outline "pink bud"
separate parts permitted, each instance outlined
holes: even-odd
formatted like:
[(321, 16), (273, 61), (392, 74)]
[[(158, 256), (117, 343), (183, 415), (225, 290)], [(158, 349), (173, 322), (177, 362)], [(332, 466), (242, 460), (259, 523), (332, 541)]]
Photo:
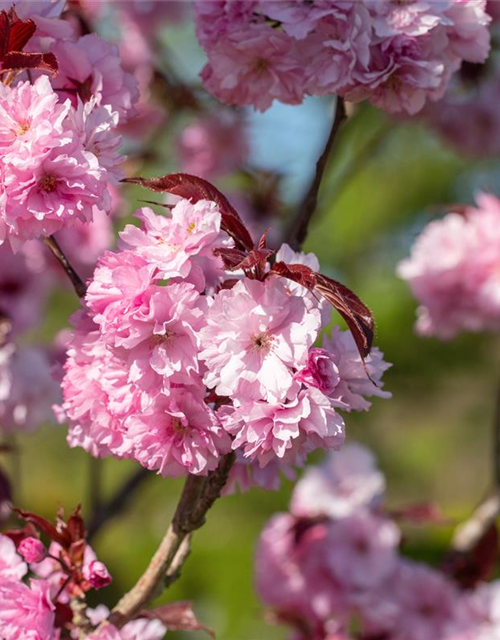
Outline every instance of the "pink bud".
[(90, 584), (95, 589), (100, 589), (107, 586), (112, 582), (112, 578), (106, 567), (102, 562), (96, 560), (91, 562), (83, 568), (83, 576)]
[(37, 563), (42, 561), (46, 555), (46, 550), (44, 544), (39, 540), (33, 537), (27, 537), (20, 542), (18, 548), (19, 554), (24, 558), (27, 563)]

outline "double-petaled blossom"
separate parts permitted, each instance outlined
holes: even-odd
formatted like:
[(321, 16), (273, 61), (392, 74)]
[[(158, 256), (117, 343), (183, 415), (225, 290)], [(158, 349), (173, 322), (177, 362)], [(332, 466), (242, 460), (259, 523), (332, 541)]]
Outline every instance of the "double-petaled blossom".
[[(242, 271), (225, 269), (223, 259), (240, 253), (224, 230), (219, 205), (212, 201), (180, 199), (169, 216), (159, 216), (148, 208), (138, 211), (139, 226), (128, 225), (122, 233), (118, 252), (106, 252), (99, 260), (88, 287), (85, 310), (75, 316), (76, 330), (70, 343), (63, 382), (64, 400), (59, 417), (70, 419), (69, 444), (83, 447), (94, 455), (133, 458), (147, 468), (170, 477), (188, 473), (204, 475), (217, 467), (220, 457), (233, 450), (237, 459), (231, 479), (245, 488), (254, 483), (270, 487), (278, 485), (280, 469), (289, 476), (314, 448), (340, 448), (345, 434), (340, 409), (358, 410), (367, 406), (365, 395), (386, 395), (367, 379), (367, 370), (378, 385), (386, 365), (377, 351), (363, 363), (354, 345), (340, 334), (329, 350), (313, 347), (322, 325), (322, 304), (303, 285), (282, 279), (263, 267), (259, 278), (251, 278)], [(277, 258), (318, 268), (316, 257), (295, 253), (283, 246)]]
[(197, 37), (207, 53), (208, 63), (202, 73), (205, 87), (221, 100), (230, 104), (251, 105), (260, 110), (266, 110), (274, 99), (291, 104), (300, 103), (305, 95), (338, 94), (354, 101), (366, 99), (388, 111), (415, 113), (421, 110), (427, 100), (436, 100), (442, 97), (451, 78), (464, 61), (485, 62), (489, 49), (488, 17), (485, 0), (469, 0), (434, 2), (399, 2), (392, 0), (347, 2), (331, 0), (305, 4), (297, 0), (283, 1), (262, 0), (251, 2), (196, 2)]
[(414, 295), (420, 304), (416, 329), (422, 335), (435, 335), (444, 339), (452, 338), (461, 331), (496, 331), (500, 326), (499, 266), (500, 262), (500, 202), (496, 196), (483, 194), (477, 197), (477, 207), (468, 207), (464, 213), (449, 213), (444, 218), (431, 222), (417, 239), (413, 247), (411, 256), (400, 264), (398, 270), (399, 275), (408, 282)]

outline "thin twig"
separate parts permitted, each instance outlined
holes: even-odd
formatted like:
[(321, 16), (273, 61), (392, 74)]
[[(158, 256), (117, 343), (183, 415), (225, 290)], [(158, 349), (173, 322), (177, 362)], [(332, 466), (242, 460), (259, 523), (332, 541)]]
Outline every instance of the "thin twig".
[(337, 96), (336, 111), (330, 132), (324, 149), (316, 165), (315, 175), (308, 191), (299, 208), (295, 217), (292, 221), (286, 234), (286, 238), (293, 249), (298, 250), (302, 245), (307, 236), (308, 228), (310, 222), (317, 208), (319, 191), (324, 173), (329, 159), (338, 139), (338, 134), (347, 118), (344, 100)]
[(86, 285), (69, 262), (53, 235), (45, 238), (45, 242), (48, 247), (64, 269), (70, 280), (79, 298), (85, 297), (86, 291)]
[(174, 582), (180, 574), (181, 569), (189, 553), (189, 540), (193, 531), (203, 526), (207, 512), (219, 497), (228, 477), (231, 467), (234, 462), (234, 453), (223, 457), (217, 469), (205, 477), (188, 475), (172, 522), (145, 572), (131, 590), (123, 596), (113, 610), (108, 621), (120, 628), (135, 616), (162, 590)]
[(110, 500), (100, 505), (99, 509), (92, 514), (88, 527), (87, 540), (90, 542), (97, 534), (106, 523), (120, 514), (124, 510), (132, 496), (139, 488), (147, 478), (152, 476), (151, 472), (143, 467), (132, 474), (111, 498)]

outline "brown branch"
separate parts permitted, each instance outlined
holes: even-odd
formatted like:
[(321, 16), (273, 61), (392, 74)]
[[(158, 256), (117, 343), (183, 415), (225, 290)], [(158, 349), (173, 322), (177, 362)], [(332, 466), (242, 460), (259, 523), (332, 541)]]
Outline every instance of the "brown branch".
[(222, 458), (218, 468), (206, 477), (188, 475), (173, 520), (157, 550), (145, 571), (131, 590), (123, 596), (113, 610), (108, 621), (119, 628), (135, 617), (159, 592), (171, 584), (179, 577), (181, 569), (189, 553), (189, 545), (192, 532), (204, 525), (207, 512), (219, 497), (228, 477), (231, 467), (234, 462), (234, 454), (228, 454)]
[(107, 522), (114, 518), (124, 511), (128, 502), (134, 494), (148, 477), (152, 477), (151, 472), (141, 466), (139, 470), (133, 473), (110, 499), (99, 507), (92, 515), (88, 527), (87, 540), (90, 542)]
[(85, 297), (86, 291), (86, 285), (69, 262), (53, 235), (45, 238), (45, 243), (64, 269), (70, 280), (79, 298)]
[(323, 176), (331, 154), (337, 142), (339, 133), (347, 117), (344, 100), (337, 96), (336, 110), (330, 133), (323, 151), (317, 162), (315, 175), (308, 191), (288, 229), (285, 236), (293, 249), (297, 250), (301, 247), (307, 236), (309, 224), (318, 206), (318, 196)]

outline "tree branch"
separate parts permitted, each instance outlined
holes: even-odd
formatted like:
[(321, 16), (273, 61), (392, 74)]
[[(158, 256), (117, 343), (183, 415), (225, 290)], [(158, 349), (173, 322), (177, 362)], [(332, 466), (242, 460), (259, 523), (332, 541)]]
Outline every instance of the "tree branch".
[(86, 291), (86, 285), (69, 262), (53, 235), (45, 238), (45, 243), (64, 269), (70, 280), (79, 298), (85, 297)]
[(190, 547), (190, 538), (193, 531), (203, 526), (207, 512), (220, 495), (225, 484), (234, 461), (234, 453), (223, 456), (217, 469), (205, 477), (189, 475), (186, 480), (173, 520), (157, 550), (145, 571), (131, 590), (123, 596), (113, 610), (108, 621), (120, 628), (133, 618), (164, 588), (168, 587), (179, 577), (181, 569), (189, 553)]
[(337, 97), (335, 116), (332, 125), (324, 150), (317, 162), (315, 175), (308, 191), (288, 229), (285, 235), (290, 245), (295, 251), (301, 247), (307, 236), (309, 224), (317, 208), (319, 191), (324, 173), (328, 163), (329, 159), (338, 139), (338, 135), (347, 117), (344, 100), (340, 97)]

